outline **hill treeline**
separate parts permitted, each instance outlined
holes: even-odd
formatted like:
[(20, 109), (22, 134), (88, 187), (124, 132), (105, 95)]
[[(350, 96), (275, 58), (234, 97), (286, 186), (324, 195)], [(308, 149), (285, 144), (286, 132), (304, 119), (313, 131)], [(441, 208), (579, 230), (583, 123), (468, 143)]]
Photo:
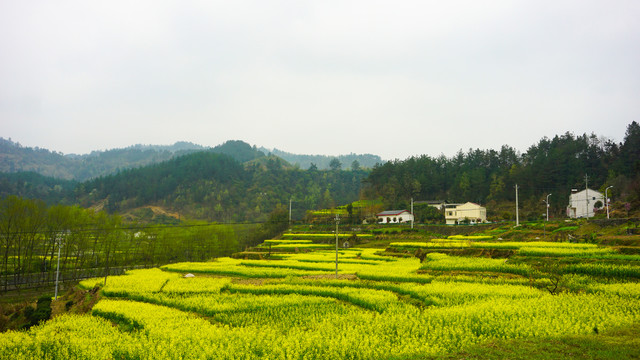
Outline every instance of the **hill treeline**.
[(366, 197), (382, 197), (387, 208), (408, 208), (410, 200), (445, 200), (451, 202), (464, 202), (469, 201), (487, 205), (488, 211), (494, 211), (493, 215), (500, 217), (494, 212), (506, 204), (515, 202), (515, 186), (518, 185), (521, 207), (529, 217), (538, 217), (545, 207), (542, 201), (549, 193), (552, 212), (557, 215), (563, 214), (572, 188), (584, 189), (587, 181), (589, 187), (604, 192), (606, 186), (615, 186), (608, 192), (615, 199), (627, 202), (636, 210), (640, 205), (640, 125), (634, 122), (627, 126), (624, 142), (617, 143), (591, 135), (575, 136), (568, 132), (550, 139), (545, 137), (521, 154), (506, 144), (499, 150), (469, 150), (465, 153), (461, 151), (451, 159), (444, 156), (434, 158), (426, 155), (390, 162), (374, 167), (366, 182)]

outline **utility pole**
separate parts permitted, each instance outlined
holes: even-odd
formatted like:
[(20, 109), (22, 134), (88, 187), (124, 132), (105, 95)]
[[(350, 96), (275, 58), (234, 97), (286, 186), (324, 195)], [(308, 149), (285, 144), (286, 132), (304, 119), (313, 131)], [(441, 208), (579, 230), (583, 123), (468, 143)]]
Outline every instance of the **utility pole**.
[(519, 218), (518, 201), (518, 186), (516, 183), (515, 187), (516, 195), (516, 227), (519, 226)]
[(335, 263), (336, 261), (336, 267), (335, 278), (338, 279), (338, 229), (340, 218), (339, 219), (339, 214), (336, 214), (335, 220), (336, 224), (336, 228), (335, 232), (336, 236), (336, 258)]
[(411, 222), (411, 229), (415, 228), (414, 227), (414, 220), (415, 216), (414, 215), (413, 202), (413, 198), (411, 198), (411, 213), (412, 217)]
[(57, 300), (58, 292), (59, 280), (59, 276), (60, 258), (61, 254), (62, 238), (62, 233), (58, 233), (56, 239), (56, 243), (58, 247), (57, 265), (56, 278), (55, 291), (55, 295), (54, 300), (58, 301)]
[(588, 186), (588, 176), (589, 175), (585, 174), (585, 189), (586, 207), (586, 218), (589, 218), (590, 211), (589, 210), (589, 205)]
[(290, 197), (289, 206), (289, 226), (291, 226), (292, 212), (292, 197)]
[(614, 186), (608, 186), (605, 190), (605, 199), (607, 215), (607, 219), (609, 219), (609, 200), (607, 194), (609, 189), (613, 187)]

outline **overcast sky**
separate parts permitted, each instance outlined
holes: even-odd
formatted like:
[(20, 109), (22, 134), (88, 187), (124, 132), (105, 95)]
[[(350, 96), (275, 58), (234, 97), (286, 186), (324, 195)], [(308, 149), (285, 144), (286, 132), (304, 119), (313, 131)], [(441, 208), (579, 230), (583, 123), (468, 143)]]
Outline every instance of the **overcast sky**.
[(0, 136), (28, 146), (79, 154), (139, 144), (170, 144), (184, 140), (211, 147), (229, 140), (243, 140), (251, 144), (302, 154), (374, 153), (387, 160), (424, 154), (453, 156), (459, 149), (499, 149), (504, 143), (523, 151), (547, 135), (592, 133), (622, 142), (627, 125), (640, 119), (640, 1), (537, 0), (533, 1), (377, 1), (373, 0), (307, 1), (208, 1), (74, 1), (0, 0)]

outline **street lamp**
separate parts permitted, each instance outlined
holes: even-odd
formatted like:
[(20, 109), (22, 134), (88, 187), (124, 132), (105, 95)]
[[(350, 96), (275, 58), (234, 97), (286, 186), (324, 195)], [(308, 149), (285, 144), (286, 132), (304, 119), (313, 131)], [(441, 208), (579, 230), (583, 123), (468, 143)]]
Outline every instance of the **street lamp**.
[(546, 221), (544, 225), (544, 229), (543, 232), (545, 240), (546, 238), (546, 225), (549, 220), (549, 196), (553, 195), (552, 194), (548, 194), (546, 197), (546, 198), (547, 199), (542, 201), (545, 202), (546, 206)]
[(548, 223), (549, 219), (549, 196), (553, 195), (552, 194), (548, 194), (546, 197), (546, 202), (545, 200), (546, 206), (546, 220)]
[(607, 194), (608, 190), (609, 189), (613, 187), (614, 186), (608, 186), (605, 190), (605, 199), (607, 215), (607, 219), (609, 219), (609, 202)]
[(289, 225), (291, 228), (292, 212), (292, 197), (290, 197), (289, 206)]

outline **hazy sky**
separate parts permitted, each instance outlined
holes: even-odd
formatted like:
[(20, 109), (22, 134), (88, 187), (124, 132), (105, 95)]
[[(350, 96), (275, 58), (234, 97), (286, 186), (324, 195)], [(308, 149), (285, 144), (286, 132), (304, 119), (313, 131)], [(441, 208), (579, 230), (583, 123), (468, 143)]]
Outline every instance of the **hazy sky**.
[(621, 142), (628, 123), (640, 120), (640, 1), (537, 0), (531, 1), (377, 1), (373, 0), (209, 1), (74, 1), (0, 0), (0, 136), (32, 147), (36, 146), (66, 153), (79, 153), (144, 144), (169, 144), (184, 140), (211, 147), (229, 140), (243, 140), (251, 144), (303, 154), (374, 153), (385, 159), (403, 159), (413, 155), (451, 156), (461, 149), (499, 149), (504, 143), (523, 151), (543, 138), (570, 131), (576, 134), (593, 133)]

